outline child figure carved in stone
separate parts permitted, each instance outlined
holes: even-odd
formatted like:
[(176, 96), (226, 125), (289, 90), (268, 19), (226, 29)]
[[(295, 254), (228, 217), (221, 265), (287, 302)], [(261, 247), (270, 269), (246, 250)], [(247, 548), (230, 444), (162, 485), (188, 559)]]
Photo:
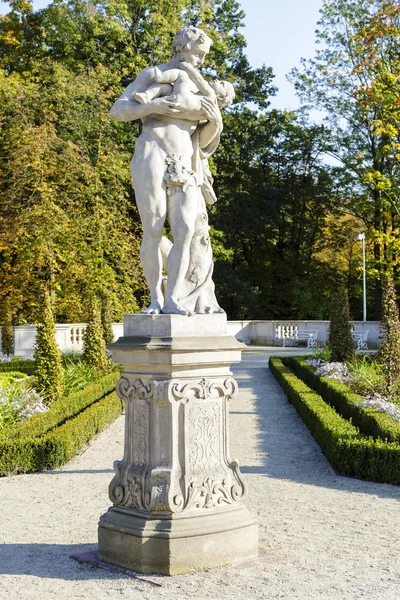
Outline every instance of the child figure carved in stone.
[[(150, 75), (156, 82), (149, 87), (146, 92), (137, 92), (132, 97), (139, 103), (144, 104), (156, 98), (163, 96), (172, 100), (180, 105), (181, 110), (189, 111), (202, 111), (201, 100), (201, 95), (211, 98), (216, 98), (220, 109), (227, 107), (232, 101), (235, 95), (233, 86), (229, 82), (217, 80), (209, 83), (202, 76), (195, 67), (185, 62), (180, 62), (178, 68), (169, 69), (163, 72), (158, 67), (152, 67)], [(170, 95), (172, 91), (173, 96)]]

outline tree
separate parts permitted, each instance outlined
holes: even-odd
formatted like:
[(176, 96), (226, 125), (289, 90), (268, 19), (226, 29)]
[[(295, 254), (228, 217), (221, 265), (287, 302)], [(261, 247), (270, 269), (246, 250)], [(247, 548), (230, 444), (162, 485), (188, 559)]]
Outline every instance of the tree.
[(380, 279), (386, 265), (399, 260), (398, 234), (400, 210), (398, 199), (399, 151), (398, 105), (399, 97), (398, 89), (400, 36), (400, 9), (389, 0), (325, 0), (321, 10), (320, 28), (317, 32), (317, 41), (322, 44), (313, 60), (303, 60), (302, 70), (293, 70), (292, 77), (303, 102), (323, 110), (332, 135), (331, 154), (344, 166), (336, 171), (342, 206), (361, 219), (374, 235), (374, 263), (372, 273), (376, 273), (375, 306), (375, 317), (379, 319), (380, 305)]
[(17, 322), (33, 322), (37, 315), (42, 285), (47, 285), (54, 301), (58, 321), (80, 321), (84, 318), (86, 300), (91, 294), (105, 288), (113, 290), (113, 305), (118, 319), (127, 311), (139, 310), (140, 295), (145, 289), (139, 258), (140, 236), (135, 209), (132, 205), (132, 194), (129, 170), (130, 150), (121, 146), (113, 126), (108, 119), (107, 110), (111, 102), (110, 93), (102, 90), (103, 81), (109, 77), (104, 69), (74, 75), (58, 64), (43, 65), (22, 82), (18, 75), (0, 76), (1, 101), (0, 118), (5, 125), (0, 132), (0, 281), (2, 290), (12, 294), (18, 307)]
[(320, 158), (327, 145), (325, 127), (310, 124), (301, 116), (273, 111), (267, 114), (237, 108), (224, 116), (224, 135), (214, 160), (218, 201), (212, 209), (213, 238), (216, 258), (215, 275), (218, 296), (231, 319), (240, 318), (328, 318), (330, 289), (346, 276), (322, 256), (329, 246), (325, 231), (331, 214), (337, 219), (340, 213), (335, 207), (335, 194), (330, 167), (323, 164)]
[(88, 297), (109, 289), (114, 318), (121, 319), (124, 313), (140, 310), (147, 291), (139, 261), (140, 225), (134, 202), (129, 166), (136, 135), (136, 127), (131, 124), (110, 122), (108, 113), (113, 101), (141, 68), (170, 58), (172, 38), (182, 25), (192, 23), (202, 26), (213, 37), (214, 45), (205, 70), (207, 76), (225, 77), (235, 81), (238, 102), (254, 101), (260, 106), (267, 107), (267, 95), (274, 92), (271, 69), (251, 69), (244, 53), (245, 41), (239, 30), (244, 15), (235, 0), (111, 0), (56, 0), (43, 10), (33, 11), (30, 2), (11, 1), (11, 12), (0, 21), (0, 187), (0, 287), (7, 293), (12, 293), (17, 307), (16, 323), (33, 322), (38, 311), (42, 286), (46, 285), (50, 291), (58, 322), (83, 320)]
[(340, 288), (332, 297), (329, 337), (328, 341), (328, 345), (331, 351), (331, 356), (333, 361), (345, 362), (351, 360), (354, 356), (354, 342), (352, 332), (352, 328), (350, 322), (349, 305), (347, 292), (344, 288)]
[(104, 373), (110, 370), (110, 364), (106, 354), (106, 346), (103, 333), (98, 297), (93, 296), (89, 304), (89, 311), (86, 330), (85, 333), (82, 357), (85, 362), (90, 366), (94, 368), (100, 373)]
[(34, 349), (36, 388), (38, 392), (44, 399), (46, 404), (50, 404), (61, 397), (63, 393), (63, 375), (60, 354), (55, 338), (55, 328), (53, 311), (49, 292), (45, 290), (42, 301), (40, 322), (37, 327), (37, 331)]
[(376, 356), (376, 360), (383, 365), (386, 376), (386, 390), (389, 397), (393, 395), (400, 375), (400, 332), (399, 313), (396, 298), (396, 292), (393, 280), (390, 276), (386, 276), (383, 281), (382, 310), (381, 328), (383, 337), (383, 340), (379, 346)]

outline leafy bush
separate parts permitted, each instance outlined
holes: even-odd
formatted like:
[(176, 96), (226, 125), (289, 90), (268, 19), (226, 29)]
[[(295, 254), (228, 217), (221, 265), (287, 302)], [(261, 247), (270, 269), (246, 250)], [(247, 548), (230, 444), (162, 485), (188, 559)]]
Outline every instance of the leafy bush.
[(353, 358), (355, 353), (354, 350), (354, 342), (352, 332), (352, 327), (349, 321), (350, 320), (348, 296), (345, 288), (340, 288), (332, 297), (328, 345), (331, 352), (331, 361), (344, 362)]
[[(269, 365), (272, 372), (293, 404), (334, 469), (341, 474), (379, 482), (396, 484), (400, 483), (400, 444), (362, 436), (358, 430), (353, 424), (342, 417), (314, 391), (312, 390), (283, 364), (282, 359), (276, 358), (270, 358)], [(334, 381), (334, 385), (344, 385)]]
[(38, 326), (34, 349), (34, 355), (36, 366), (35, 372), (36, 376), (36, 389), (49, 405), (53, 402), (61, 397), (63, 392), (63, 384), (62, 369), (59, 349), (55, 340), (55, 329), (54, 318), (49, 293), (45, 290), (42, 309), (41, 322)]
[(316, 348), (315, 352), (313, 353), (312, 358), (318, 361), (329, 362), (331, 362), (332, 358), (332, 354), (331, 350), (327, 344), (324, 348)]
[(78, 391), (83, 388), (89, 383), (98, 379), (99, 375), (95, 369), (83, 362), (76, 362), (78, 363), (73, 363), (63, 369), (63, 381), (64, 393), (67, 395)]
[(386, 389), (386, 379), (381, 365), (377, 364), (370, 356), (363, 356), (348, 363), (348, 368), (353, 376), (352, 387), (356, 392), (362, 395), (377, 393), (378, 394), (383, 394)]
[(65, 368), (75, 364), (83, 362), (82, 361), (82, 354), (75, 351), (69, 351), (61, 353), (61, 363), (64, 369)]

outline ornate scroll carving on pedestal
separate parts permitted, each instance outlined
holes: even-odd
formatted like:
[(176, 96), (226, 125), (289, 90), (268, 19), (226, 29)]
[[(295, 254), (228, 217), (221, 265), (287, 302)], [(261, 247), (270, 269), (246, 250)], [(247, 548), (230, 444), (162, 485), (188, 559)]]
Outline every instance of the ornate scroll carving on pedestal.
[[(237, 393), (237, 384), (232, 377), (213, 379), (204, 378), (197, 380), (168, 380), (164, 381), (123, 378), (117, 383), (117, 393), (126, 403), (126, 434), (124, 459), (114, 463), (115, 475), (110, 485), (110, 498), (114, 504), (152, 512), (179, 512), (185, 510), (211, 508), (240, 501), (246, 490), (237, 462), (229, 460), (227, 444), (227, 401)], [(172, 435), (178, 437), (172, 444)]]

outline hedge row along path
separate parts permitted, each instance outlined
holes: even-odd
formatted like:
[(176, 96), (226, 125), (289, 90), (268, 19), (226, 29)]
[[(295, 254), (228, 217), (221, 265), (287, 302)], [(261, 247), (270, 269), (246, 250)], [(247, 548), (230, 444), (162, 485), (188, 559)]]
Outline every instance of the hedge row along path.
[(341, 477), (333, 471), (305, 426), (268, 370), (268, 359), (271, 354), (299, 354), (299, 349), (256, 348), (245, 351), (243, 362), (233, 370), (242, 391), (231, 403), (231, 454), (240, 461), (249, 486), (249, 495), (245, 504), (257, 514), (259, 522), (261, 559), (257, 563), (170, 578), (151, 576), (137, 580), (77, 563), (69, 558), (71, 554), (94, 550), (96, 546), (98, 516), (109, 507), (107, 487), (112, 475), (112, 462), (123, 455), (123, 416), (92, 441), (81, 454), (60, 469), (51, 472), (0, 479), (0, 499), (2, 510), (0, 534), (0, 597), (12, 600), (93, 600), (150, 600), (154, 599), (181, 600), (253, 600), (257, 599), (348, 600), (398, 600), (400, 585), (399, 543), (400, 517), (400, 487)]

